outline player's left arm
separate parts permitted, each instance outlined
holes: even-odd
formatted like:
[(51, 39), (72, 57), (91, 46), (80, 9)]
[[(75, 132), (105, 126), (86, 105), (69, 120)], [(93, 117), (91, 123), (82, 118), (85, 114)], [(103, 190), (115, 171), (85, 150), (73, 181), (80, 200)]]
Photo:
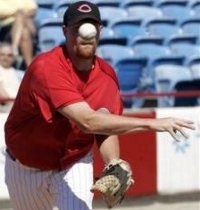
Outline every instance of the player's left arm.
[(96, 142), (100, 152), (102, 158), (106, 164), (110, 162), (111, 160), (115, 159), (119, 159), (120, 157), (120, 149), (118, 136), (116, 135), (109, 136), (97, 135), (96, 138)]

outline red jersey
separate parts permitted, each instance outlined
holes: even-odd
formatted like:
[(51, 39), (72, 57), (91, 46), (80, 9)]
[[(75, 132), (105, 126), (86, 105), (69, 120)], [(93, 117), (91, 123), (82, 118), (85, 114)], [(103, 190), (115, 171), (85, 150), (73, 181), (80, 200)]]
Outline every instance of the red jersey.
[(87, 72), (82, 72), (75, 70), (67, 54), (64, 46), (59, 46), (48, 52), (40, 55), (36, 58), (27, 70), (22, 82), (17, 96), (15, 102), (5, 125), (5, 134), (6, 144), (11, 153), (23, 164), (32, 167), (44, 170), (59, 169), (64, 169), (81, 158), (91, 150), (94, 140), (94, 135), (84, 133), (72, 122), (58, 112), (57, 109), (63, 106), (67, 106), (74, 103), (85, 101), (95, 110), (102, 108), (108, 109), (110, 113), (117, 114), (122, 114), (122, 103), (119, 90), (118, 85), (114, 71), (107, 63), (100, 58), (96, 56), (94, 62), (94, 68)]

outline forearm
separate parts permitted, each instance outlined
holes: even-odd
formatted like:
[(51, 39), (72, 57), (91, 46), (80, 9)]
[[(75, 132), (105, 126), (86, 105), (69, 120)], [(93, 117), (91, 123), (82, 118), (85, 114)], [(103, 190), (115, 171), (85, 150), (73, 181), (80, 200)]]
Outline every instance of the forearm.
[(110, 162), (112, 159), (116, 159), (120, 158), (120, 154), (119, 141), (117, 136), (110, 136), (106, 138), (102, 141), (98, 141), (98, 139), (97, 138), (97, 143), (100, 153), (102, 157), (102, 158), (106, 164)]
[(186, 128), (194, 130), (195, 128), (193, 124), (193, 121), (184, 119), (176, 118), (168, 117), (170, 118), (151, 119), (121, 116), (110, 114), (101, 113), (101, 112), (93, 110), (87, 103), (83, 102), (79, 102), (68, 106), (59, 108), (58, 111), (70, 120), (76, 123), (81, 130), (86, 133), (99, 134), (111, 136), (109, 135), (115, 135), (133, 133), (139, 131), (146, 131), (150, 130), (157, 131), (166, 131), (170, 133), (173, 137), (173, 138), (177, 139), (176, 135), (176, 131), (181, 132), (187, 139), (188, 135), (184, 132), (183, 128)]
[(151, 130), (151, 126), (154, 120), (152, 119), (146, 119), (129, 117), (113, 115), (111, 114), (108, 115), (96, 112), (89, 116), (91, 117), (87, 119), (86, 125), (88, 128), (88, 132), (99, 134), (114, 135), (125, 134), (132, 133), (138, 131), (140, 131)]

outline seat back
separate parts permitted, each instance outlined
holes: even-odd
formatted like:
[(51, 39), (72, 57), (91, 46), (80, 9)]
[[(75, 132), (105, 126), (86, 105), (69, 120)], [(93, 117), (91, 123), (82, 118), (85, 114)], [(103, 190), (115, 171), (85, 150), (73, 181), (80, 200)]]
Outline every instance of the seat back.
[[(147, 60), (144, 58), (131, 58), (129, 59), (122, 59), (117, 62), (115, 66), (116, 70), (116, 72), (119, 82), (121, 92), (124, 93), (136, 92), (141, 90), (141, 84), (140, 84), (143, 72), (143, 70), (145, 67), (147, 63)], [(124, 106), (127, 108), (142, 107), (142, 106), (144, 103), (144, 98), (124, 98), (126, 97), (123, 98)]]
[(109, 25), (111, 21), (113, 21), (117, 19), (122, 18), (128, 17), (127, 11), (125, 9), (116, 7), (103, 6), (99, 7), (99, 9), (101, 14), (101, 18), (102, 20), (107, 22), (107, 25)]
[(63, 34), (62, 27), (62, 23), (60, 19), (56, 20), (54, 19), (50, 19), (43, 23), (40, 27), (38, 31), (38, 43), (40, 51), (43, 52), (47, 51), (60, 44), (64, 42), (65, 40), (65, 38)]
[(131, 6), (153, 6), (154, 2), (154, 0), (125, 0), (121, 1), (120, 7), (127, 8)]
[[(177, 82), (182, 81), (187, 81), (191, 80), (191, 73), (189, 69), (187, 67), (175, 65), (162, 65), (155, 67), (155, 87), (157, 92), (169, 92), (173, 90)], [(160, 107), (169, 106), (173, 106), (174, 102), (174, 97), (159, 97), (158, 100), (158, 106)]]
[(191, 74), (193, 79), (200, 79), (200, 63), (196, 64), (194, 64), (190, 66)]
[[(181, 81), (176, 84), (174, 88), (175, 91), (195, 91), (200, 90), (200, 80), (195, 80), (191, 81)], [(196, 106), (200, 105), (199, 102), (199, 96), (189, 96), (185, 97), (175, 97), (174, 102), (174, 106)]]
[(170, 45), (171, 52), (176, 55), (180, 56), (191, 57), (195, 56), (200, 55), (200, 47), (198, 45), (189, 43), (175, 42)]
[(187, 0), (183, 0), (175, 1), (163, 0), (165, 1), (160, 1), (160, 4), (159, 2), (158, 7), (162, 10), (163, 14), (167, 17), (170, 17), (175, 19), (179, 22), (183, 21), (185, 19), (191, 15), (191, 11), (189, 7), (186, 5), (188, 5), (188, 1)]
[(142, 22), (141, 20), (123, 19), (122, 19), (117, 21), (112, 22), (110, 26), (113, 30), (116, 35), (119, 36), (127, 38), (128, 42), (129, 41), (135, 37), (137, 37), (139, 35), (144, 35), (145, 33), (145, 28), (141, 26)]
[(126, 58), (132, 58), (134, 57), (134, 53), (132, 49), (130, 47), (118, 45), (112, 44), (105, 44), (107, 45), (102, 45), (97, 48), (97, 54), (101, 57), (105, 59), (107, 61), (113, 66), (120, 60)]
[(128, 13), (129, 17), (137, 19), (142, 19), (143, 21), (146, 20), (155, 18), (159, 18), (163, 16), (163, 14), (161, 10), (157, 8), (149, 6), (131, 6), (127, 8)]
[(200, 37), (200, 17), (198, 18), (192, 18), (184, 21), (181, 25), (182, 30), (184, 34), (193, 35), (199, 37)]
[(130, 45), (132, 46), (136, 56), (146, 57), (150, 60), (153, 60), (158, 58), (161, 57), (169, 55), (170, 53), (168, 48), (162, 45), (163, 39), (159, 37), (138, 37), (138, 39), (133, 40), (133, 41)]
[(177, 24), (176, 20), (167, 18), (162, 18), (158, 19), (154, 19), (147, 22), (145, 26), (146, 26), (148, 33), (151, 35), (162, 36), (160, 37), (168, 38), (168, 37), (179, 33), (180, 30)]

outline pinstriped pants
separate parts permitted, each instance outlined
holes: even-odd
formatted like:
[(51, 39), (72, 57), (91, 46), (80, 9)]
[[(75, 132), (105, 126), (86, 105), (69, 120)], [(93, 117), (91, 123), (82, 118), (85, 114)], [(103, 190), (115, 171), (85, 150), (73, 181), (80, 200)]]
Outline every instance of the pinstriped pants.
[(92, 154), (90, 153), (83, 158), (69, 169), (61, 171), (41, 171), (37, 169), (28, 168), (20, 163), (12, 160), (11, 159), (8, 154), (6, 155), (5, 174), (5, 181), (7, 185), (10, 197), (14, 210), (50, 210), (54, 209), (63, 210), (92, 210), (92, 203), (93, 195), (90, 191), (90, 188), (93, 182), (93, 177)]

